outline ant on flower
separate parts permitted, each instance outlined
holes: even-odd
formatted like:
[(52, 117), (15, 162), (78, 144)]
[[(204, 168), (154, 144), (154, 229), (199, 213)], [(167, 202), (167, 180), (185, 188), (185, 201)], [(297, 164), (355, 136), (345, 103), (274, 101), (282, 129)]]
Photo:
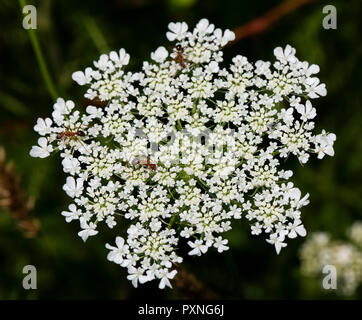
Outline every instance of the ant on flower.
[(179, 44), (178, 43), (175, 47), (176, 51), (176, 56), (177, 54), (176, 59), (177, 63), (183, 68), (187, 67), (186, 66), (185, 61), (183, 54), (183, 49), (181, 45)]
[(76, 131), (72, 131), (68, 129), (63, 132), (59, 133), (58, 138), (60, 139), (64, 139), (68, 138), (70, 140), (75, 138), (76, 137), (84, 137), (85, 135), (85, 133), (84, 132), (80, 130), (80, 128), (82, 124), (80, 124), (77, 129)]
[(187, 67), (186, 66), (186, 63), (187, 61), (184, 56), (184, 51), (183, 47), (179, 44), (178, 44), (173, 47), (171, 47), (176, 54), (176, 56), (174, 60), (183, 68)]
[(131, 159), (130, 159), (129, 163), (134, 166), (139, 165), (143, 167), (145, 167), (151, 169), (152, 171), (156, 171), (157, 169), (157, 164), (150, 161), (150, 157), (148, 155), (146, 160), (140, 160), (139, 158), (135, 157), (134, 157)]
[[(69, 144), (70, 142), (71, 141), (76, 139), (81, 143), (85, 150), (89, 153), (89, 152), (85, 146), (85, 144), (79, 138), (85, 137), (86, 135), (84, 131), (80, 130), (80, 128), (82, 125), (83, 124), (79, 124), (78, 128), (74, 131), (67, 129), (64, 131), (58, 134), (58, 139), (59, 139)], [(65, 140), (68, 139), (67, 141)]]

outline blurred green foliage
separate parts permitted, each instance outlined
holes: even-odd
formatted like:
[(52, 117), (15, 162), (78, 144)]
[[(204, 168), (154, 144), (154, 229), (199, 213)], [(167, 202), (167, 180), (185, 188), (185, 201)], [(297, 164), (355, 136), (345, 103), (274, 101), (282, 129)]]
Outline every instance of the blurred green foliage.
[[(19, 3), (13, 0), (1, 0), (0, 9), (0, 144), (6, 148), (8, 161), (13, 162), (25, 192), (36, 201), (32, 214), (41, 221), (41, 233), (36, 239), (26, 239), (15, 227), (15, 223), (9, 212), (0, 209), (0, 299), (99, 299), (183, 298), (176, 290), (159, 291), (153, 283), (134, 290), (126, 278), (126, 271), (107, 261), (104, 243), (113, 241), (113, 235), (107, 232), (83, 243), (77, 235), (78, 227), (76, 223), (67, 224), (59, 213), (67, 207), (68, 201), (61, 190), (66, 176), (61, 172), (59, 159), (54, 157), (43, 160), (30, 158), (29, 151), (37, 138), (32, 129), (37, 117), (51, 114), (53, 102), (46, 88), (26, 31), (22, 27), (22, 15)], [(303, 191), (311, 193), (311, 204), (303, 210), (303, 218), (308, 231), (327, 231), (336, 237), (343, 238), (347, 227), (355, 220), (362, 218), (362, 141), (361, 137), (362, 119), (361, 105), (362, 101), (361, 78), (362, 63), (361, 20), (361, 2), (357, 0), (344, 1), (319, 1), (299, 9), (276, 23), (262, 34), (243, 40), (226, 49), (224, 55), (226, 60), (237, 54), (246, 55), (250, 60), (271, 59), (274, 47), (288, 43), (297, 48), (298, 58), (321, 65), (320, 79), (327, 84), (328, 96), (316, 102), (318, 111), (317, 130), (324, 128), (337, 134), (334, 158), (327, 157), (321, 161), (313, 160), (302, 168), (294, 160), (286, 164), (295, 171), (294, 181)], [(103, 52), (124, 47), (131, 55), (130, 69), (137, 69), (157, 46), (166, 44), (165, 32), (170, 21), (187, 21), (191, 26), (204, 16), (219, 27), (232, 29), (262, 14), (281, 2), (268, 0), (252, 1), (228, 0), (221, 1), (181, 0), (153, 1), (149, 0), (73, 1), (27, 1), (38, 10), (38, 28), (36, 32), (53, 81), (59, 94), (82, 104), (82, 89), (71, 80), (72, 72), (85, 68)], [(212, 252), (196, 260), (192, 258), (185, 258), (185, 266), (222, 298), (237, 299), (307, 299), (344, 298), (321, 289), (320, 279), (306, 279), (300, 276), (298, 251), (303, 239), (295, 239), (277, 256), (272, 247), (261, 238), (251, 236), (245, 221), (237, 222), (228, 235), (232, 249), (222, 255)], [(22, 267), (28, 264), (34, 264), (38, 270), (38, 290), (25, 291), (22, 287)], [(338, 13), (338, 30), (326, 30), (322, 29), (323, 7), (328, 4), (336, 5)], [(353, 298), (362, 298), (361, 288)]]

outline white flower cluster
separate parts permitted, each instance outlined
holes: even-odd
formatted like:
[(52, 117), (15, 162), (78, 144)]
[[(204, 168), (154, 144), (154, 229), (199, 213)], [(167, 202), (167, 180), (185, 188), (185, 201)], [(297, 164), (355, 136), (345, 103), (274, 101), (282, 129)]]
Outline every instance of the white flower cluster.
[(302, 261), (301, 270), (304, 275), (312, 277), (318, 276), (326, 265), (332, 265), (336, 268), (337, 276), (337, 290), (344, 295), (352, 295), (362, 282), (362, 221), (356, 221), (348, 230), (347, 235), (350, 241), (344, 241), (332, 240), (329, 234), (322, 232), (313, 233), (301, 248), (300, 256)]
[(201, 255), (213, 246), (219, 253), (228, 249), (227, 242), (221, 235), (231, 229), (232, 220), (244, 216), (251, 223), (251, 234), (266, 234), (268, 242), (275, 246), (277, 253), (287, 245), (285, 239), (305, 236), (306, 231), (301, 221), (300, 209), (308, 203), (308, 194), (304, 196), (289, 180), (293, 172), (281, 168), (281, 161), (292, 154), (302, 163), (307, 163), (310, 153), (316, 153), (320, 159), (326, 154), (332, 156), (335, 135), (324, 131), (316, 136), (312, 133), (316, 111), (310, 100), (326, 95), (326, 88), (315, 75), (319, 70), (318, 66), (299, 61), (295, 56), (295, 49), (289, 46), (275, 49), (276, 62), (257, 61), (254, 65), (241, 55), (234, 57), (229, 67), (222, 67), (223, 56), (221, 48), (234, 39), (234, 32), (219, 30), (203, 18), (191, 32), (186, 23), (170, 23), (167, 39), (176, 43), (172, 50), (161, 46), (151, 54), (151, 62), (143, 62), (142, 72), (126, 73), (123, 69), (130, 59), (124, 49), (100, 57), (93, 67), (73, 73), (73, 79), (80, 85), (87, 86), (86, 98), (104, 100), (106, 107), (88, 106), (83, 114), (74, 110), (74, 103), (59, 98), (54, 106), (53, 119), (39, 119), (34, 129), (42, 136), (30, 152), (31, 156), (43, 158), (56, 151), (61, 151), (63, 170), (69, 175), (63, 189), (74, 200), (67, 211), (62, 212), (67, 222), (79, 219), (81, 230), (79, 234), (83, 240), (98, 233), (98, 227), (103, 221), (110, 228), (117, 226), (120, 236), (116, 238), (116, 247), (106, 244), (110, 251), (108, 259), (128, 269), (130, 279), (134, 285), (155, 279), (160, 279), (160, 289), (169, 285), (176, 272), (172, 268), (183, 260), (176, 252), (179, 245), (186, 244), (190, 247), (189, 255)]

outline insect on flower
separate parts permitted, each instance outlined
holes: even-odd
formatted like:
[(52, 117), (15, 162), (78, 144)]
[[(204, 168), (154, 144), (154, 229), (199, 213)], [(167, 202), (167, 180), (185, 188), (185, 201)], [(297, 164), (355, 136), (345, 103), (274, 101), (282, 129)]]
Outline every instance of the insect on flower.
[(175, 61), (183, 68), (187, 67), (186, 66), (185, 61), (186, 63), (186, 59), (184, 57), (184, 50), (180, 44), (178, 44), (174, 47), (176, 55)]
[(153, 171), (156, 171), (157, 167), (157, 164), (153, 163), (150, 161), (150, 157), (148, 156), (146, 161), (142, 160), (140, 161), (140, 165), (148, 167)]
[(153, 171), (156, 171), (157, 169), (157, 164), (150, 161), (150, 157), (148, 155), (146, 160), (141, 160), (136, 157), (132, 157), (129, 161), (130, 164), (134, 166), (139, 165), (145, 167), (147, 167)]
[[(80, 130), (80, 128), (82, 125), (81, 123), (75, 131), (68, 129), (58, 134), (58, 139), (63, 140), (64, 142), (69, 144), (71, 140), (75, 140), (79, 141), (85, 150), (89, 153), (89, 152), (85, 145), (80, 138), (85, 137), (86, 135), (84, 131)], [(66, 140), (67, 138), (67, 142)]]
[(276, 129), (281, 122), (278, 120), (276, 121), (274, 121), (268, 124), (267, 125), (267, 126), (269, 130), (273, 130)]
[(72, 131), (68, 129), (63, 132), (61, 132), (58, 136), (59, 139), (64, 139), (68, 138), (70, 140), (75, 138), (76, 137), (84, 137), (85, 135), (85, 133), (84, 132), (80, 130), (80, 128), (82, 124), (80, 124), (77, 129), (76, 131)]

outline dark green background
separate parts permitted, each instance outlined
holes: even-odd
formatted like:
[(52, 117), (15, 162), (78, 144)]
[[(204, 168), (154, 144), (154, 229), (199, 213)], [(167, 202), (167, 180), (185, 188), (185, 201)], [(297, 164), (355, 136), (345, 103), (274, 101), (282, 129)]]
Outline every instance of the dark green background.
[[(37, 135), (31, 130), (38, 117), (50, 115), (53, 102), (43, 82), (27, 32), (22, 27), (22, 16), (19, 2), (12, 0), (2, 0), (0, 4), (0, 144), (5, 147), (9, 161), (13, 162), (24, 189), (36, 201), (33, 213), (41, 222), (41, 235), (34, 239), (25, 239), (8, 212), (0, 208), (0, 299), (95, 299), (136, 299), (142, 297), (183, 298), (177, 290), (158, 291), (156, 282), (134, 289), (126, 278), (125, 270), (106, 260), (105, 242), (113, 242), (114, 236), (110, 233), (99, 235), (83, 244), (77, 235), (78, 223), (67, 224), (60, 214), (68, 205), (69, 200), (61, 190), (66, 176), (61, 170), (59, 158), (35, 159), (29, 156), (30, 147), (37, 142)], [(326, 157), (323, 161), (313, 160), (301, 168), (296, 160), (287, 164), (296, 171), (293, 180), (302, 190), (310, 193), (311, 204), (303, 210), (303, 219), (308, 232), (320, 230), (329, 232), (336, 238), (344, 238), (346, 228), (355, 220), (362, 219), (362, 148), (361, 129), (362, 119), (361, 62), (362, 50), (361, 35), (361, 0), (345, 1), (319, 1), (301, 8), (283, 18), (261, 34), (241, 41), (225, 50), (226, 61), (236, 54), (246, 55), (251, 61), (272, 59), (273, 47), (289, 44), (296, 47), (298, 58), (321, 65), (320, 79), (327, 85), (328, 96), (315, 101), (317, 109), (317, 131), (323, 128), (336, 133), (335, 157)], [(185, 21), (192, 27), (201, 18), (206, 17), (218, 27), (232, 29), (262, 14), (281, 2), (267, 0), (257, 1), (225, 0), (221, 1), (179, 0), (157, 1), (146, 0), (80, 1), (29, 1), (38, 8), (38, 37), (51, 75), (59, 95), (82, 103), (83, 90), (70, 79), (73, 71), (82, 70), (102, 53), (123, 47), (131, 54), (130, 69), (136, 70), (156, 47), (167, 44), (165, 34), (169, 21)], [(306, 279), (300, 275), (298, 251), (304, 239), (292, 240), (279, 256), (263, 238), (251, 236), (246, 221), (236, 222), (229, 235), (231, 250), (220, 255), (213, 251), (200, 258), (185, 258), (185, 267), (223, 298), (240, 299), (287, 299), (344, 298), (321, 289), (319, 279)], [(28, 264), (34, 264), (38, 270), (38, 290), (25, 291), (22, 287), (22, 267)], [(338, 30), (326, 30), (322, 29), (323, 7), (328, 4), (336, 5), (338, 13)], [(352, 298), (362, 298), (360, 289)]]

